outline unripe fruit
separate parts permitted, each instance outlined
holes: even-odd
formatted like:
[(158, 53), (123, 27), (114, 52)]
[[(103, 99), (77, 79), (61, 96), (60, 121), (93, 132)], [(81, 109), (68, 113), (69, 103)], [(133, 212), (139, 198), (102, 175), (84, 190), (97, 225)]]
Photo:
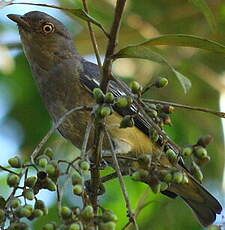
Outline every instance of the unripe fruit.
[(102, 216), (102, 217), (105, 223), (106, 222), (110, 221), (117, 222), (118, 221), (118, 217), (111, 211), (110, 210), (106, 210), (106, 212), (105, 210)]
[(168, 83), (168, 79), (166, 78), (159, 78), (155, 81), (155, 85), (157, 88), (161, 88), (165, 87)]
[(48, 164), (46, 167), (46, 171), (49, 176), (55, 176), (56, 174), (57, 169), (56, 168), (53, 164)]
[(52, 159), (54, 155), (54, 153), (52, 149), (48, 147), (44, 150), (44, 155), (48, 156), (50, 160), (51, 159)]
[(94, 88), (93, 93), (95, 99), (98, 104), (102, 104), (104, 101), (104, 94), (100, 88)]
[(163, 181), (168, 182), (168, 183), (172, 181), (173, 177), (174, 176), (170, 173), (166, 174), (163, 178)]
[(36, 218), (40, 217), (44, 215), (44, 212), (40, 209), (35, 209), (33, 212), (33, 216)]
[(185, 173), (183, 176), (182, 184), (187, 184), (189, 181), (188, 177)]
[(10, 158), (8, 161), (9, 165), (14, 168), (21, 168), (22, 167), (22, 163), (21, 160), (17, 155), (16, 157)]
[(192, 166), (191, 171), (193, 175), (197, 180), (201, 182), (203, 179), (203, 175), (200, 168), (199, 167), (195, 162), (192, 162)]
[(161, 181), (160, 184), (160, 191), (166, 191), (164, 190), (168, 189), (168, 184), (164, 182)]
[(190, 156), (191, 155), (193, 151), (192, 147), (185, 147), (182, 152), (183, 155), (186, 156)]
[(154, 194), (155, 192), (156, 194), (160, 192), (161, 187), (160, 183), (156, 183), (158, 184), (151, 185), (151, 188)]
[(109, 221), (110, 222), (100, 223), (99, 226), (99, 230), (115, 230), (116, 226), (115, 222)]
[(78, 184), (74, 186), (73, 189), (73, 193), (76, 195), (81, 195), (83, 191), (82, 185)]
[(127, 97), (119, 97), (121, 98), (117, 98), (115, 105), (119, 108), (124, 108), (130, 106), (130, 104)]
[(207, 155), (207, 150), (205, 148), (201, 147), (197, 147), (194, 151), (196, 157), (201, 159), (206, 157)]
[(33, 200), (34, 198), (34, 194), (32, 190), (31, 189), (28, 189), (24, 190), (22, 194), (25, 198), (29, 200)]
[(35, 209), (39, 209), (43, 211), (44, 213), (45, 216), (48, 212), (48, 211), (47, 207), (46, 207), (44, 202), (41, 200), (36, 200), (34, 207)]
[(28, 208), (26, 207), (22, 207), (20, 208), (19, 209), (19, 215), (22, 217), (30, 217), (32, 215), (32, 211)]
[(183, 180), (183, 173), (179, 171), (177, 173), (176, 171), (173, 175), (173, 181), (174, 183), (178, 183), (178, 184), (182, 182)]
[(7, 183), (10, 187), (14, 187), (18, 185), (20, 180), (19, 176), (12, 173), (10, 173), (7, 178)]
[(130, 84), (130, 86), (132, 93), (140, 95), (142, 91), (142, 86), (136, 81), (132, 81)]
[(105, 117), (110, 115), (111, 113), (111, 109), (108, 107), (102, 107), (100, 111), (100, 113), (101, 117)]
[(115, 97), (114, 96), (111, 92), (107, 92), (109, 93), (106, 93), (105, 98), (105, 103), (106, 103), (110, 104), (114, 102)]
[(80, 225), (77, 223), (73, 223), (72, 225), (71, 223), (69, 230), (80, 230)]
[(18, 208), (21, 204), (21, 200), (17, 198), (15, 198), (11, 201), (10, 206), (13, 208)]
[(43, 158), (38, 159), (38, 165), (43, 168), (45, 168), (47, 166), (48, 162), (47, 158), (43, 157)]
[(42, 229), (43, 230), (55, 230), (55, 225), (51, 223), (49, 223), (45, 225)]
[(78, 184), (82, 184), (83, 183), (83, 179), (80, 174), (76, 171), (72, 174), (72, 184), (74, 185)]
[(63, 206), (60, 211), (61, 216), (65, 219), (70, 218), (72, 216), (72, 212), (70, 208), (66, 206)]
[(57, 187), (55, 183), (49, 178), (46, 178), (46, 179), (45, 183), (44, 188), (48, 189), (50, 191), (56, 191)]
[(133, 127), (135, 123), (134, 124), (134, 120), (132, 116), (128, 115), (126, 115), (122, 120), (120, 124), (120, 128), (124, 128)]
[(29, 177), (25, 180), (25, 186), (30, 187), (31, 188), (35, 186), (33, 185), (35, 185), (37, 181), (37, 177), (33, 176)]
[(79, 164), (81, 169), (85, 171), (89, 170), (90, 169), (90, 165), (89, 162), (85, 161), (81, 161)]
[(151, 134), (151, 139), (153, 142), (157, 142), (159, 138), (159, 136), (156, 130), (153, 130)]
[(174, 111), (174, 107), (169, 105), (163, 105), (161, 110), (165, 113), (169, 114), (173, 112)]
[(94, 216), (94, 211), (92, 206), (89, 205), (85, 207), (84, 208), (81, 212), (81, 216), (85, 219), (92, 219)]

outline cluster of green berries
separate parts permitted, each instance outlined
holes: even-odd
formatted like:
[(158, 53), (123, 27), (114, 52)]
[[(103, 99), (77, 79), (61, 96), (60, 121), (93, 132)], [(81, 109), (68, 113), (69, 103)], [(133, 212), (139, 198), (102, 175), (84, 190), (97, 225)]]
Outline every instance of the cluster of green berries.
[(203, 174), (200, 168), (200, 166), (204, 165), (206, 163), (210, 160), (210, 157), (207, 152), (206, 148), (207, 146), (213, 139), (210, 135), (206, 135), (199, 138), (199, 139), (196, 144), (192, 145), (188, 145), (188, 146), (184, 148), (182, 153), (185, 158), (190, 158), (191, 160), (191, 164), (189, 168), (192, 174), (197, 180), (201, 182), (203, 179)]
[(99, 230), (115, 230), (117, 220), (118, 220), (117, 216), (111, 211), (107, 210), (103, 210), (102, 215), (95, 215), (94, 212), (93, 207), (89, 205), (85, 205), (82, 210), (78, 207), (74, 207), (62, 206), (60, 210), (60, 215), (62, 219), (62, 223), (58, 224), (52, 222), (45, 225), (42, 229), (43, 230), (59, 230), (57, 229), (64, 230), (95, 230), (97, 225)]

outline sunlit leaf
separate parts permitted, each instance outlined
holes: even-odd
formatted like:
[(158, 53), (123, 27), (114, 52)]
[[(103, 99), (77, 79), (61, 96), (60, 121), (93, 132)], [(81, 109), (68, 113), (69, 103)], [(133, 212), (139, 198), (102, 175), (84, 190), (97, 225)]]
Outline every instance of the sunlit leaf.
[(167, 34), (169, 35), (165, 35), (157, 37), (147, 40), (145, 42), (138, 44), (132, 46), (137, 47), (149, 47), (159, 45), (165, 45), (176, 46), (189, 47), (198, 48), (210, 51), (216, 52), (225, 53), (225, 45), (219, 43), (214, 41), (199, 37), (191, 35), (181, 34)]
[(207, 21), (211, 28), (211, 29), (215, 29), (216, 25), (215, 17), (214, 16), (211, 10), (207, 4), (205, 0), (189, 0), (189, 2), (193, 5), (199, 10), (203, 13)]
[(181, 84), (182, 88), (183, 88), (185, 93), (187, 93), (191, 86), (191, 83), (189, 79), (182, 74), (175, 70), (167, 60), (159, 54), (154, 51), (149, 47), (144, 46), (140, 45), (141, 46), (137, 45), (138, 46), (129, 46), (120, 50), (120, 51), (113, 56), (113, 59), (124, 58), (135, 58), (146, 59), (155, 62), (163, 64), (165, 64), (168, 66), (178, 79)]

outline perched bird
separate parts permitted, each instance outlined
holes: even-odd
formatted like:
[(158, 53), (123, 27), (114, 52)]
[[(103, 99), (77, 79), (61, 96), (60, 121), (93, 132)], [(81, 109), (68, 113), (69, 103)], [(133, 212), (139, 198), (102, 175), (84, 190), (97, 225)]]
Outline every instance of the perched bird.
[[(88, 61), (81, 57), (75, 48), (74, 41), (65, 26), (57, 19), (45, 13), (37, 11), (31, 11), (22, 16), (13, 14), (7, 15), (10, 19), (17, 23), (24, 51), (31, 68), (32, 73), (35, 79), (47, 109), (50, 115), (55, 122), (67, 111), (77, 106), (85, 105), (90, 106), (95, 104), (93, 97), (92, 90), (100, 85), (101, 77), (98, 66)], [(145, 115), (140, 113), (134, 117), (135, 126), (122, 129), (119, 127), (122, 119), (125, 115), (130, 114), (135, 110), (135, 104), (128, 108), (114, 108), (114, 112), (106, 118), (106, 128), (109, 132), (116, 148), (118, 152), (125, 154), (139, 156), (137, 155), (157, 152), (159, 148), (158, 143), (153, 143), (149, 137), (149, 130), (151, 130), (151, 125)], [(164, 194), (173, 198), (180, 195), (192, 209), (203, 226), (208, 226), (214, 222), (217, 214), (221, 213), (222, 208), (218, 201), (204, 188), (194, 179), (186, 169), (181, 161), (177, 167), (182, 169), (187, 173), (189, 181), (187, 184), (181, 184), (173, 185), (166, 190)], [(74, 145), (80, 148), (82, 145), (84, 135), (90, 116), (90, 112), (85, 110), (76, 112), (69, 117), (59, 128), (60, 133), (67, 139), (71, 141)], [(108, 88), (116, 97), (127, 95), (131, 95), (129, 87), (118, 79), (111, 76)], [(92, 136), (89, 142), (94, 141)]]

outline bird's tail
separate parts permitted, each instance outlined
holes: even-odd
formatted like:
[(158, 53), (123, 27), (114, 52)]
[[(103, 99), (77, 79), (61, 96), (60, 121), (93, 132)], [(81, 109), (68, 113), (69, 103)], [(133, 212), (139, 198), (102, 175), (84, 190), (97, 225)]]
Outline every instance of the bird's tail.
[(172, 185), (169, 191), (176, 193), (178, 195), (190, 206), (200, 222), (205, 227), (210, 225), (214, 222), (216, 218), (216, 214), (220, 214), (222, 210), (222, 208), (219, 202), (200, 184), (190, 175), (188, 176), (190, 181), (186, 184), (176, 184)]

